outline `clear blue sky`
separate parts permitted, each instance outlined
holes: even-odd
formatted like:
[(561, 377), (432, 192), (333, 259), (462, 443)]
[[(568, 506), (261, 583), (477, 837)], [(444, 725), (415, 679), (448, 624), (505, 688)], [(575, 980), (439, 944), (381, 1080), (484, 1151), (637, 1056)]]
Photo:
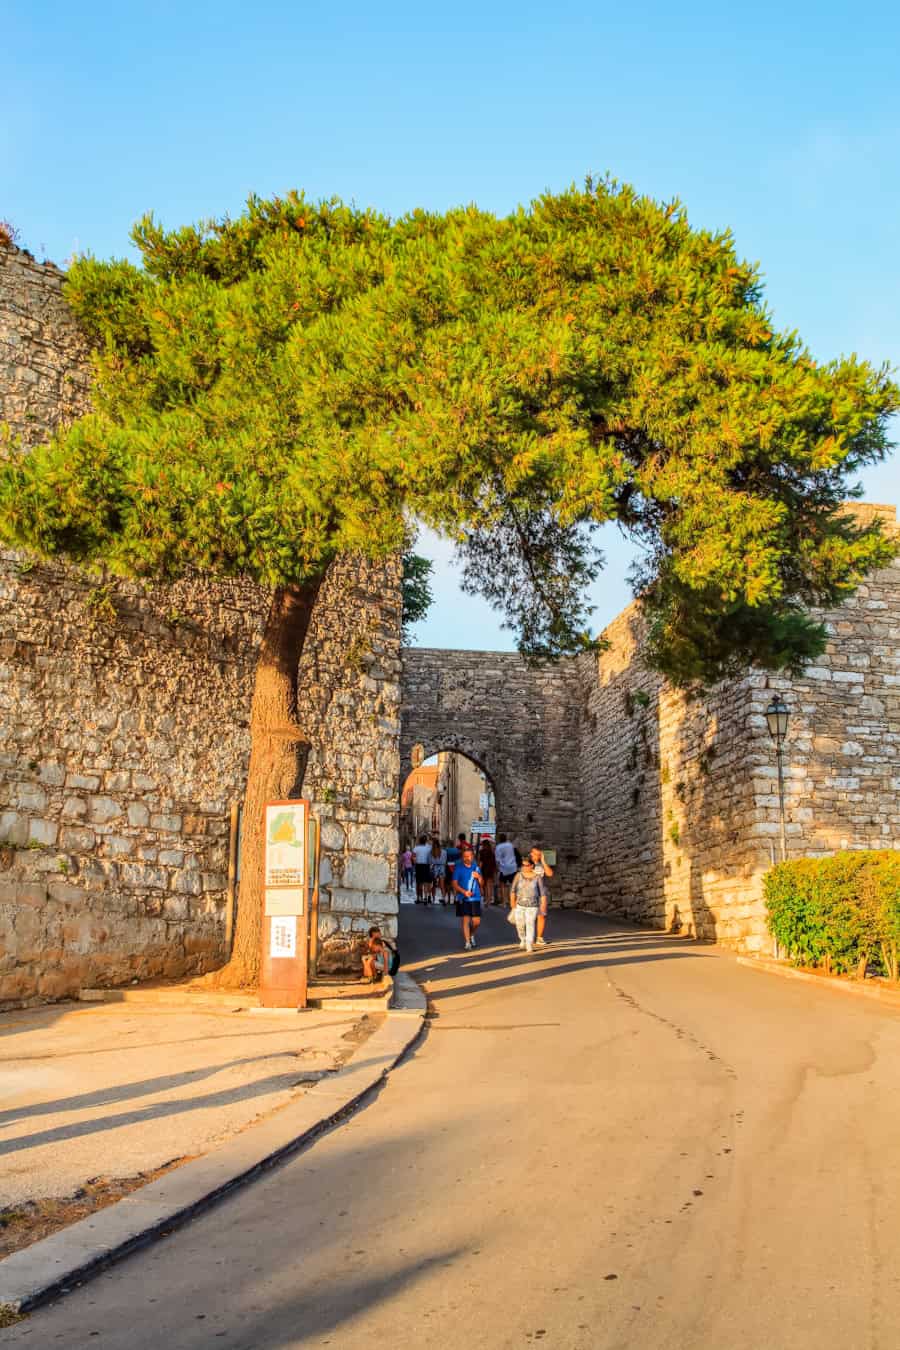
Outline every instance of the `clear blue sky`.
[[(249, 191), (270, 194), (295, 186), (314, 196), (336, 194), (398, 214), (418, 204), (438, 209), (467, 200), (502, 212), (540, 192), (607, 170), (657, 198), (681, 197), (696, 224), (731, 227), (743, 255), (760, 262), (778, 325), (799, 330), (820, 360), (848, 351), (900, 366), (900, 80), (900, 9), (895, 3), (797, 0), (733, 7), (694, 0), (609, 3), (364, 4), (195, 2), (6, 0), (0, 61), (4, 114), (0, 126), (0, 216), (12, 220), (33, 252), (61, 262), (76, 249), (104, 256), (127, 253), (129, 225), (149, 208), (171, 225), (239, 209)], [(488, 608), (460, 598), (438, 543), (439, 603), (416, 637), (430, 645), (511, 646)], [(611, 534), (608, 571), (596, 594), (598, 625), (613, 617), (628, 597), (624, 576), (629, 550)], [(869, 498), (900, 503), (900, 471), (892, 462), (865, 480)]]

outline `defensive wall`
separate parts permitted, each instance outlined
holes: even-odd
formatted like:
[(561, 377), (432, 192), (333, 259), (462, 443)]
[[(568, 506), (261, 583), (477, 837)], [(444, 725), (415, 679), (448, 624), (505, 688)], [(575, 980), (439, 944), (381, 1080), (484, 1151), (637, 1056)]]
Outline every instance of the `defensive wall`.
[[(829, 627), (828, 651), (799, 681), (751, 673), (692, 699), (674, 691), (642, 664), (640, 612), (633, 605), (607, 628), (605, 652), (535, 668), (509, 653), (401, 650), (399, 565), (345, 558), (332, 569), (320, 596), (300, 670), (301, 720), (314, 739), (304, 788), (322, 822), (321, 931), (324, 970), (353, 967), (364, 930), (373, 920), (395, 932), (399, 793), (415, 747), (464, 752), (490, 775), (501, 825), (524, 845), (538, 841), (559, 851), (553, 899), (757, 950), (768, 946), (760, 885), (779, 843), (776, 767), (762, 712), (776, 689), (791, 707), (787, 776), (788, 851), (793, 856), (845, 847), (900, 847), (900, 567), (874, 574), (848, 603), (823, 616)], [(261, 587), (196, 578), (167, 587), (148, 587), (0, 552), (0, 1005), (73, 995), (81, 986), (203, 971), (225, 959), (226, 867), (231, 803), (243, 797), (249, 749), (248, 716), (256, 653), (269, 598)], [(29, 446), (88, 406), (89, 350), (62, 300), (62, 273), (15, 249), (0, 247), (0, 415)], [(895, 508), (870, 506), (891, 524)]]
[(406, 648), (403, 652), (400, 759), (402, 779), (411, 771), (413, 747), (421, 745), (426, 756), (445, 750), (462, 752), (489, 774), (495, 790), (498, 828), (523, 844), (542, 843), (558, 850), (558, 873), (555, 885), (556, 903), (578, 904), (582, 829), (578, 753), (582, 695), (580, 670), (570, 661), (532, 667), (514, 653)]
[[(0, 1003), (71, 995), (83, 986), (203, 971), (223, 961), (230, 803), (243, 796), (249, 750), (248, 715), (257, 648), (270, 597), (258, 586), (196, 579), (152, 588), (32, 561), (8, 551), (0, 554)], [(398, 772), (400, 590), (398, 566), (348, 558), (333, 567), (318, 602), (300, 673), (302, 723), (314, 738), (304, 787), (322, 821), (322, 969), (345, 965), (370, 922), (396, 930), (396, 783)], [(27, 448), (87, 407), (89, 351), (62, 299), (62, 273), (24, 252), (0, 246), (0, 422), (8, 423)]]
[[(791, 711), (785, 754), (786, 839), (788, 856), (819, 855), (843, 848), (900, 848), (900, 562), (871, 576), (841, 608), (820, 614), (830, 636), (823, 656), (798, 679), (753, 672), (693, 698), (674, 690), (641, 663), (642, 627), (637, 605), (630, 606), (603, 632), (610, 647), (596, 658), (579, 657), (584, 694), (580, 765), (583, 836), (581, 900), (587, 907), (754, 951), (771, 950), (762, 897), (763, 874), (781, 854), (776, 758), (763, 711), (777, 691)], [(893, 506), (858, 506), (856, 513), (881, 515), (887, 529), (897, 530)]]

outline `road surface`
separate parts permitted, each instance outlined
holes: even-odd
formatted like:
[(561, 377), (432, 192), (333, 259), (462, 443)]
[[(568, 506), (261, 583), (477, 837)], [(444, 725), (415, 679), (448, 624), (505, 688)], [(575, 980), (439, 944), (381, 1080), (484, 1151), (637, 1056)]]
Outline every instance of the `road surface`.
[(402, 917), (404, 964), (427, 982), (435, 1013), (422, 1040), (364, 1109), (291, 1161), (182, 1230), (0, 1335), (0, 1347), (95, 1347), (99, 1350), (288, 1350), (289, 1346), (369, 1350), (375, 1344), (447, 1350), (541, 1346), (581, 1350), (895, 1350), (900, 1341), (900, 1018), (869, 1003), (748, 970), (717, 950), (571, 913), (553, 917), (554, 946), (529, 958), (513, 949), (502, 911), (489, 912), (477, 951), (464, 954), (451, 912), (405, 906)]

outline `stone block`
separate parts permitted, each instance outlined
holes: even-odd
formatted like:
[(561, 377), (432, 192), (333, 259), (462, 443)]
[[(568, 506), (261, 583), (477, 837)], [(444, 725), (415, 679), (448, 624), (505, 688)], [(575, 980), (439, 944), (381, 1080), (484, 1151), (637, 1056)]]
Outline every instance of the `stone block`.
[(201, 876), (198, 871), (181, 869), (173, 873), (171, 879), (171, 890), (176, 893), (192, 895), (200, 895), (202, 888)]
[(150, 813), (147, 807), (141, 802), (131, 802), (127, 808), (127, 817), (129, 825), (136, 828), (146, 827), (149, 823), (150, 819)]
[(39, 785), (27, 783), (18, 783), (12, 791), (12, 804), (17, 805), (20, 809), (32, 811), (42, 811), (46, 808), (48, 800), (47, 794)]
[(137, 889), (153, 889), (166, 890), (168, 886), (168, 874), (164, 869), (140, 863), (125, 863), (118, 864), (120, 878), (123, 885)]
[(82, 798), (73, 796), (65, 798), (62, 809), (62, 816), (66, 819), (79, 819), (84, 817), (87, 812), (87, 802)]
[(345, 845), (345, 834), (343, 828), (333, 819), (322, 819), (321, 826), (321, 848), (336, 851), (343, 849)]
[(182, 826), (182, 819), (181, 815), (175, 814), (153, 814), (150, 818), (150, 825), (152, 829), (162, 832), (175, 833), (180, 833)]
[(119, 802), (107, 796), (92, 796), (89, 800), (89, 810), (91, 820), (100, 824), (104, 824), (117, 818), (122, 815), (122, 808)]
[(29, 822), (28, 841), (50, 848), (56, 844), (59, 828), (57, 822), (33, 818)]
[(51, 899), (61, 904), (86, 906), (88, 901), (87, 893), (80, 887), (65, 880), (51, 881), (46, 888), (48, 894)]
[(74, 773), (67, 773), (65, 781), (65, 786), (69, 789), (93, 792), (99, 788), (100, 784), (100, 780), (99, 776), (93, 775), (85, 775)]
[(61, 829), (59, 837), (59, 847), (68, 852), (78, 853), (91, 851), (95, 847), (96, 837), (92, 829), (69, 826)]
[(365, 913), (365, 894), (358, 891), (339, 888), (330, 888), (330, 909), (336, 913), (357, 914)]
[(348, 860), (344, 872), (344, 883), (347, 888), (369, 891), (382, 891), (387, 889), (389, 883), (390, 871), (388, 862), (383, 858), (360, 854), (352, 854)]
[(29, 823), (27, 818), (14, 811), (5, 811), (0, 814), (0, 843), (22, 846), (28, 841)]
[(134, 838), (128, 836), (114, 835), (106, 838), (105, 842), (107, 850), (112, 856), (119, 857), (123, 857), (131, 855), (134, 850), (135, 842)]
[(47, 902), (47, 887), (40, 883), (26, 882), (16, 884), (14, 900), (16, 905), (38, 908)]
[(369, 914), (395, 914), (399, 912), (398, 898), (395, 892), (383, 891), (366, 894), (366, 909)]
[(65, 970), (61, 971), (45, 971), (37, 980), (37, 992), (40, 997), (52, 1001), (66, 998), (78, 992), (79, 982), (71, 971)]
[(348, 833), (348, 845), (351, 850), (372, 854), (393, 855), (397, 847), (397, 840), (396, 831), (386, 827), (364, 824), (350, 826)]
[(184, 853), (180, 850), (160, 850), (158, 854), (158, 862), (162, 865), (166, 866), (179, 867), (183, 864), (184, 858)]
[(47, 761), (40, 764), (39, 769), (39, 777), (41, 781), (49, 786), (59, 787), (65, 783), (66, 773), (64, 766), (51, 761)]

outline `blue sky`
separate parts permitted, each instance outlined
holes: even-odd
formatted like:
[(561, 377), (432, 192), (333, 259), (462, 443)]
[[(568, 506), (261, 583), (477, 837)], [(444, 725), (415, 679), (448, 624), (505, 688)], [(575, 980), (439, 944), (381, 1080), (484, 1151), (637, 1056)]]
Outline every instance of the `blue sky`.
[[(416, 205), (440, 208), (469, 200), (502, 212), (540, 192), (607, 171), (660, 199), (682, 198), (695, 224), (732, 228), (742, 255), (760, 262), (777, 324), (799, 330), (820, 361), (847, 351), (900, 366), (900, 82), (897, 78), (900, 9), (881, 0), (864, 7), (830, 0), (731, 7), (716, 3), (576, 3), (340, 4), (133, 1), (112, 3), (6, 0), (0, 70), (6, 114), (0, 122), (0, 218), (10, 218), (34, 253), (62, 262), (76, 249), (103, 256), (127, 254), (129, 225), (148, 209), (171, 225), (239, 209), (250, 190), (268, 194), (296, 186), (315, 196), (336, 194), (398, 214)], [(425, 645), (510, 647), (488, 607), (459, 597), (443, 546), (431, 541), (439, 566), (438, 603), (416, 636)], [(626, 603), (628, 549), (612, 530), (604, 535), (610, 564), (595, 593), (596, 623), (607, 622)], [(893, 461), (870, 474), (864, 484), (871, 499), (900, 503), (900, 471)]]

